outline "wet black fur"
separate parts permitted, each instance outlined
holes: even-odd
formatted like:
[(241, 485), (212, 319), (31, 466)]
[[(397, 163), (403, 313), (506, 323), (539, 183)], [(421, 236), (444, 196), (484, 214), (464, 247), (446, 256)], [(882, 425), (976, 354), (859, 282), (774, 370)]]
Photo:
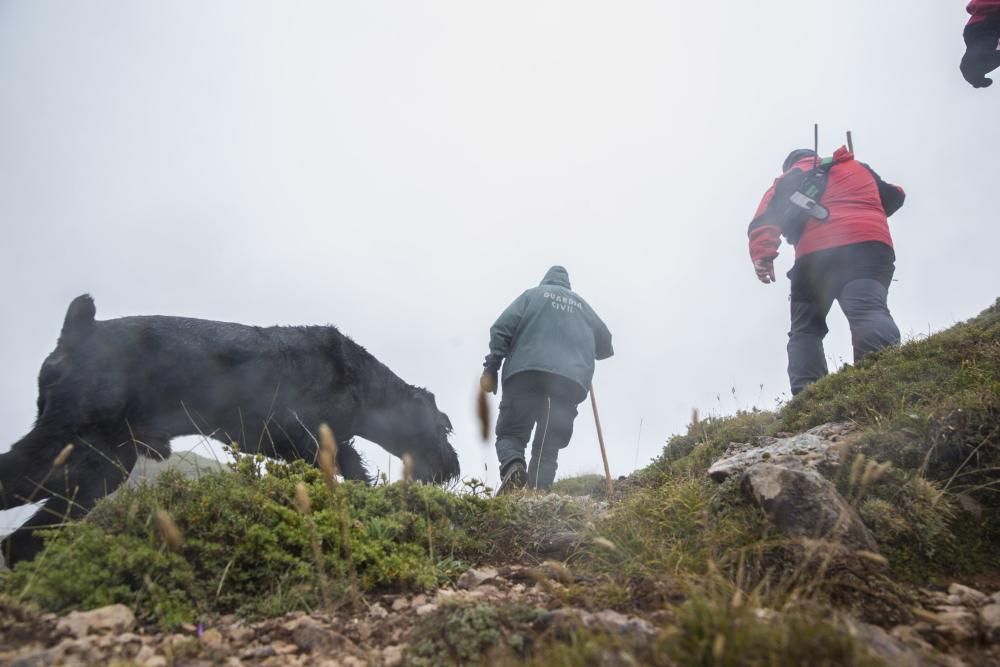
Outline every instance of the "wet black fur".
[[(441, 483), (459, 476), (458, 457), (447, 439), (452, 426), (430, 392), (407, 384), (363, 348), (331, 326), (266, 327), (166, 316), (137, 316), (96, 322), (94, 301), (84, 294), (70, 304), (56, 349), (43, 363), (39, 376), (38, 415), (33, 429), (0, 458), (0, 509), (48, 497), (47, 507), (5, 543), (9, 563), (34, 556), (41, 544), (29, 530), (85, 515), (97, 501), (124, 482), (139, 456), (168, 458), (171, 438), (200, 433), (226, 443), (236, 440), (242, 453), (259, 453), (285, 460), (302, 458), (314, 462), (317, 452), (316, 433), (321, 422), (331, 425), (339, 444), (337, 463), (345, 478), (370, 481), (364, 463), (350, 441), (357, 435), (373, 441), (396, 456), (412, 455), (414, 478)], [(65, 465), (53, 467), (53, 461), (68, 442), (75, 446)]]

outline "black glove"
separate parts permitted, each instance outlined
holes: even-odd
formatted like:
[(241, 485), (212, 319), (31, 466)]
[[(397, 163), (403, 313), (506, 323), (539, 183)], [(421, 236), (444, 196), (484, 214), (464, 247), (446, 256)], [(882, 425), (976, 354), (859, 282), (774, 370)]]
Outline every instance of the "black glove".
[(966, 52), (961, 60), (960, 69), (964, 78), (975, 88), (986, 88), (994, 82), (985, 75), (1000, 67), (1000, 51), (997, 46), (1000, 41), (1000, 17), (990, 19), (967, 26), (964, 32), (964, 37), (967, 47)]

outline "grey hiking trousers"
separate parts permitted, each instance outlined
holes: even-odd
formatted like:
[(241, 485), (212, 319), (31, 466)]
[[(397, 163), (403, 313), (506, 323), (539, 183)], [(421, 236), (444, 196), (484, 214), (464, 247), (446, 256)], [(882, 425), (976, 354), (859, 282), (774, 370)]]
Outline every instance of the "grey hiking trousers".
[(586, 392), (577, 383), (555, 374), (538, 371), (525, 371), (512, 376), (505, 381), (496, 426), (496, 448), (502, 475), (507, 465), (516, 460), (525, 461), (525, 449), (534, 429), (528, 475), (528, 486), (532, 488), (549, 489), (553, 483), (558, 466), (557, 461), (559, 451), (567, 446), (572, 436), (578, 404), (586, 398)]
[(888, 289), (894, 270), (894, 255), (891, 248), (880, 243), (862, 243), (818, 252), (798, 260), (789, 275), (792, 282), (791, 307), (791, 322), (788, 345), (788, 372), (792, 395), (829, 373), (822, 341), (828, 332), (826, 319), (834, 301), (838, 302), (850, 325), (855, 365), (868, 354), (900, 341), (900, 332), (887, 306)]

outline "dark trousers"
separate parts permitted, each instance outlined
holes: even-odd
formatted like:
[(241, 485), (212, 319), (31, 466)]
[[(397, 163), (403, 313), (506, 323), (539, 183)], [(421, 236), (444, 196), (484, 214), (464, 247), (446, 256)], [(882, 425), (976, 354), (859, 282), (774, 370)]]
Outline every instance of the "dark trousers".
[(514, 460), (525, 461), (526, 447), (534, 429), (528, 475), (528, 486), (544, 489), (550, 488), (555, 478), (559, 450), (566, 447), (571, 439), (578, 405), (586, 396), (586, 391), (576, 383), (555, 374), (535, 371), (527, 371), (511, 376), (504, 383), (496, 429), (496, 449), (502, 472)]
[(800, 259), (788, 274), (792, 283), (791, 300), (791, 322), (788, 345), (788, 373), (793, 396), (829, 372), (822, 341), (828, 332), (826, 318), (835, 300), (839, 303), (850, 324), (855, 364), (868, 354), (886, 346), (900, 343), (900, 332), (887, 306), (888, 288), (894, 272), (894, 255), (892, 249), (882, 243), (862, 243), (817, 252)]

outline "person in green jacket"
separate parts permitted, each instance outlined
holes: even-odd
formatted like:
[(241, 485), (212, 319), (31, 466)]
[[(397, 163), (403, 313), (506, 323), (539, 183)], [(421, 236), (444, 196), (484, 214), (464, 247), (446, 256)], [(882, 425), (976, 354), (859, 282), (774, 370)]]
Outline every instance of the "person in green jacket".
[[(490, 330), (490, 353), (486, 358), (480, 383), (484, 392), (496, 394), (501, 364), (503, 391), (496, 428), (496, 447), (501, 473), (500, 494), (527, 486), (548, 490), (554, 481), (559, 450), (567, 446), (571, 438), (578, 405), (587, 397), (595, 369), (595, 361), (613, 356), (612, 337), (606, 325), (583, 299), (571, 289), (568, 273), (562, 266), (552, 266), (539, 286), (523, 292), (497, 319)], [(525, 449), (534, 428), (530, 465), (525, 465)]]

